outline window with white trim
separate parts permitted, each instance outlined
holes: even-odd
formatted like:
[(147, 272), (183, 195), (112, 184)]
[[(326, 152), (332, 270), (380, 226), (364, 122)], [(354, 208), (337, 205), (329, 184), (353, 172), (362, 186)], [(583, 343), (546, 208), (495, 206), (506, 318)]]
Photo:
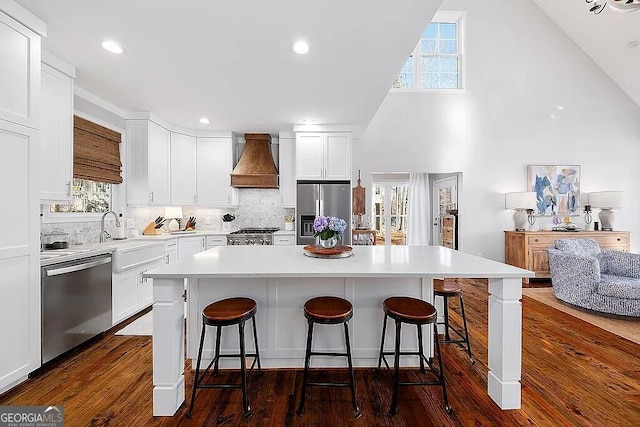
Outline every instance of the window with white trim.
[(108, 183), (74, 178), (72, 190), (72, 202), (65, 204), (54, 204), (50, 205), (50, 213), (103, 213), (111, 210), (112, 200), (112, 184)]
[(421, 38), (394, 82), (391, 88), (400, 90), (407, 89), (458, 90), (463, 89), (464, 76), (462, 40), (462, 27), (463, 13), (439, 12), (429, 24), (423, 33)]

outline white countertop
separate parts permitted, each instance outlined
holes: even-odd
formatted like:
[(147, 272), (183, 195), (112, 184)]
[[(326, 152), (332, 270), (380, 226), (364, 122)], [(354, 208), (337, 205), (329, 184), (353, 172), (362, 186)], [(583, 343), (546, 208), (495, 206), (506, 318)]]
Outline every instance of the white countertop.
[(386, 277), (413, 276), (495, 278), (535, 277), (533, 272), (483, 258), (439, 246), (353, 246), (353, 256), (339, 259), (326, 259), (312, 258), (304, 255), (302, 246), (287, 245), (281, 246), (219, 246), (194, 255), (187, 259), (149, 271), (143, 276), (155, 278), (225, 278), (280, 277)]
[(49, 250), (41, 252), (40, 266), (47, 266), (81, 259), (115, 252), (117, 250), (126, 251), (142, 247), (143, 246), (161, 245), (163, 242), (156, 240), (152, 241), (140, 239), (125, 239), (121, 240), (112, 240), (102, 243), (91, 243), (80, 245), (72, 245), (65, 249), (57, 250)]
[(169, 233), (165, 233), (157, 235), (141, 235), (128, 240), (159, 240), (163, 241), (177, 238), (207, 236), (211, 235), (216, 236), (226, 236), (231, 232), (237, 230), (232, 230), (228, 232), (222, 231), (204, 231), (198, 230), (191, 233), (179, 233), (173, 234)]

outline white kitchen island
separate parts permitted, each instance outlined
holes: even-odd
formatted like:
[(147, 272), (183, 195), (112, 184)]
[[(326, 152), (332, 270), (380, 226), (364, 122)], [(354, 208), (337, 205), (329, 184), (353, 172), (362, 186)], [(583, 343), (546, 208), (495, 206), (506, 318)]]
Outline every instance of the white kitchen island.
[[(153, 313), (153, 400), (154, 416), (173, 416), (185, 399), (184, 368), (184, 279), (188, 278), (187, 357), (195, 360), (201, 329), (201, 311), (207, 304), (220, 299), (235, 296), (247, 296), (257, 301), (258, 309), (256, 316), (262, 366), (268, 368), (303, 367), (306, 327), (302, 306), (307, 299), (323, 295), (340, 296), (353, 302), (355, 314), (350, 322), (354, 362), (355, 366), (377, 366), (383, 316), (382, 301), (389, 296), (411, 296), (433, 302), (433, 279), (449, 277), (466, 278), (489, 278), (489, 305), (488, 394), (503, 409), (520, 409), (521, 346), (522, 336), (521, 286), (523, 277), (535, 277), (533, 272), (438, 246), (413, 247), (409, 246), (354, 246), (352, 257), (340, 259), (318, 259), (304, 256), (302, 246), (221, 246), (197, 254), (186, 260), (150, 271), (144, 276), (153, 278), (154, 300)], [(343, 335), (338, 327), (322, 326), (314, 331), (314, 349), (333, 351), (344, 348)], [(223, 328), (222, 350), (237, 353), (239, 349), (237, 327)], [(407, 325), (403, 329), (403, 349), (417, 348), (416, 329)], [(214, 328), (208, 331), (202, 362), (212, 359)], [(314, 358), (311, 366), (346, 366), (339, 358), (326, 359)], [(394, 341), (393, 328), (387, 328), (387, 346), (390, 350)], [(432, 335), (425, 333), (425, 349), (431, 353)], [(247, 332), (247, 352), (252, 348), (251, 332)], [(228, 366), (234, 366), (234, 359), (225, 360)], [(408, 357), (402, 364), (413, 364)]]

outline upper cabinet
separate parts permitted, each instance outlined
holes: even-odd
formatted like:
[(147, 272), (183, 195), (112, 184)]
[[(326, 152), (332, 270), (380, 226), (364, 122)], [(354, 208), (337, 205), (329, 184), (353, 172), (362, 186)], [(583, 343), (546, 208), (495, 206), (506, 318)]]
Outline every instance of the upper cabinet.
[(195, 172), (196, 176), (197, 200), (198, 205), (213, 206), (227, 206), (237, 204), (237, 189), (230, 186), (230, 177), (233, 167), (233, 141), (231, 137), (207, 137), (203, 138), (197, 138), (197, 156)]
[(351, 132), (333, 132), (321, 133), (299, 132), (296, 136), (296, 174), (297, 180), (351, 180)]
[(71, 189), (73, 174), (73, 80), (75, 76), (75, 68), (43, 51), (43, 59), (41, 75), (41, 105), (40, 122), (41, 126), (40, 175), (40, 199), (41, 203), (67, 202), (71, 200)]
[(212, 137), (195, 137), (184, 133), (172, 132), (150, 120), (144, 119), (127, 120), (127, 202), (132, 205), (189, 206), (203, 206), (226, 207), (237, 204), (237, 189), (230, 187), (230, 176), (233, 166), (233, 136), (231, 132), (214, 132)]
[(279, 189), (282, 199), (282, 205), (285, 207), (296, 207), (296, 201), (295, 196), (296, 188), (296, 177), (295, 166), (296, 162), (295, 157), (295, 135), (286, 136), (281, 133), (279, 139)]
[(40, 107), (38, 103), (40, 94), (41, 44), (40, 36), (0, 11), (0, 73), (0, 119), (33, 128), (38, 128), (39, 111)]
[(137, 205), (160, 205), (165, 206), (171, 204), (170, 193), (170, 148), (171, 136), (168, 130), (149, 120), (127, 120), (126, 124), (128, 153), (127, 158), (127, 203)]
[(177, 133), (171, 133), (170, 171), (171, 193), (171, 203), (174, 205), (186, 206), (195, 205), (197, 202), (196, 177), (196, 163), (197, 159), (196, 150), (196, 139), (195, 137)]

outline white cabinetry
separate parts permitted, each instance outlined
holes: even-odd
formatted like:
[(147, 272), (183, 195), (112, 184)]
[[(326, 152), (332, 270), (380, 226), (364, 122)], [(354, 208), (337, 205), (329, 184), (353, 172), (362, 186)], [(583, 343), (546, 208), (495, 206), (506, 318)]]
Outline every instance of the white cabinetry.
[(127, 172), (127, 203), (137, 205), (171, 205), (170, 194), (170, 132), (164, 128), (149, 120), (126, 120), (128, 153), (127, 158), (128, 165)]
[(124, 272), (113, 275), (112, 284), (112, 320), (114, 325), (125, 319), (137, 311), (138, 304), (138, 296), (137, 289), (141, 279), (140, 271), (136, 270)]
[(0, 210), (0, 221), (5, 224), (14, 224), (17, 217), (21, 220), (20, 226), (5, 226), (0, 231), (0, 340), (2, 346), (0, 353), (0, 394), (26, 379), (29, 373), (40, 367), (41, 353), (41, 337), (39, 249), (39, 174), (40, 162), (38, 120), (40, 105), (41, 61), (40, 36), (26, 26), (43, 33), (47, 31), (45, 24), (22, 8), (20, 20), (22, 24), (5, 14), (6, 8), (17, 10), (17, 3), (4, 1), (0, 5), (0, 147), (4, 155), (0, 157), (0, 192), (5, 202), (12, 208)]
[(233, 167), (233, 142), (231, 137), (206, 137), (208, 138), (197, 138), (197, 158), (196, 165), (197, 201), (198, 205), (215, 206), (227, 206), (237, 204), (237, 190), (230, 186), (230, 177)]
[(196, 194), (196, 138), (191, 136), (171, 132), (170, 170), (171, 184), (171, 203), (174, 205), (193, 205), (197, 203)]
[(220, 246), (226, 246), (227, 244), (227, 235), (225, 234), (222, 234), (218, 235), (211, 235), (207, 236), (206, 241), (206, 248), (209, 249), (213, 247)]
[(296, 135), (296, 175), (298, 180), (351, 180), (351, 133), (347, 132), (323, 133), (313, 133), (301, 132)]
[(295, 136), (291, 135), (290, 137), (284, 136), (281, 132), (279, 139), (279, 188), (282, 200), (282, 205), (285, 207), (296, 207), (296, 177)]
[(170, 239), (165, 242), (164, 253), (164, 264), (171, 264), (178, 260), (178, 246), (177, 239)]
[(40, 36), (4, 13), (0, 11), (0, 76), (0, 120), (4, 120), (33, 128), (38, 128), (41, 73), (41, 40)]
[(113, 275), (112, 286), (112, 320), (114, 325), (149, 306), (153, 303), (153, 295), (152, 278), (142, 278), (144, 273), (150, 270), (164, 265), (163, 261), (156, 261), (137, 268)]
[(283, 235), (276, 233), (275, 233), (273, 237), (273, 245), (295, 245), (295, 235), (293, 234)]
[(182, 237), (178, 239), (178, 259), (181, 261), (193, 255), (206, 249), (206, 236), (199, 236), (197, 237)]
[[(75, 75), (75, 68), (50, 55), (43, 52), (43, 60), (41, 76), (42, 83), (41, 116), (40, 185), (40, 199), (42, 203), (70, 201), (73, 170), (73, 81)], [(54, 68), (56, 64), (61, 65), (60, 69)]]

